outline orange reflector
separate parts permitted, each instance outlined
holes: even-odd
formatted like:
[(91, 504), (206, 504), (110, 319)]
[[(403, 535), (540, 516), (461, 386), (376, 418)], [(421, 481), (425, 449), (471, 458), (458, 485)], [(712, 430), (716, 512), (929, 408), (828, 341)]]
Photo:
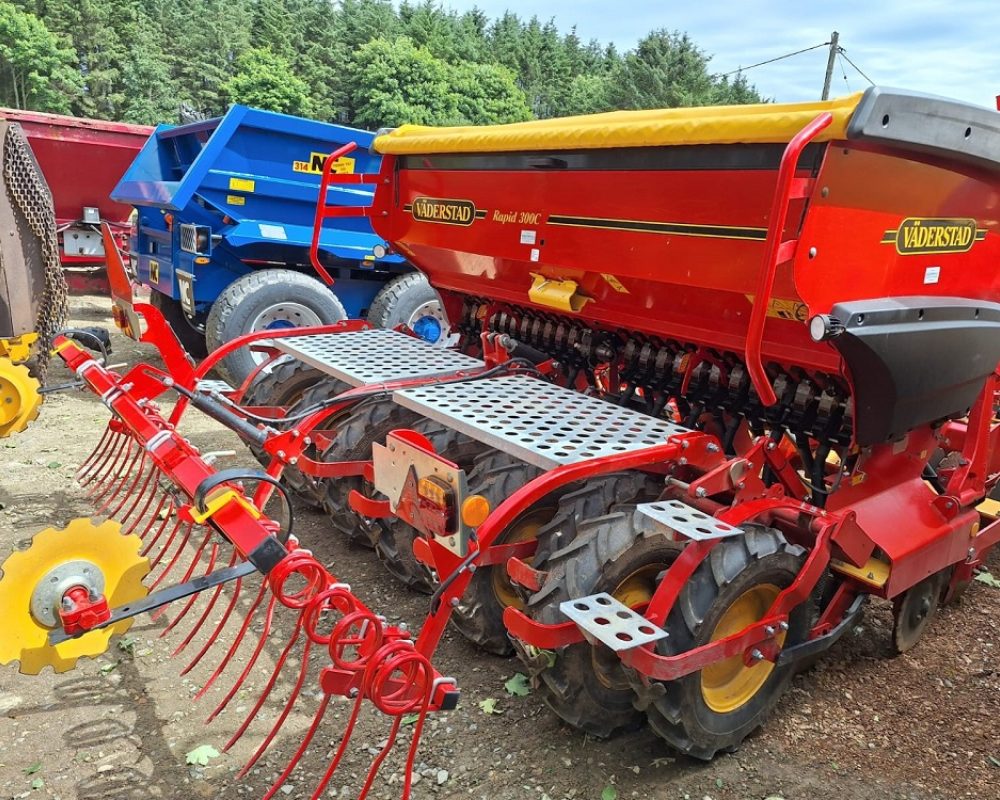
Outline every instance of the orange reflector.
[(202, 265), (210, 263), (210, 258), (202, 256), (194, 258), (196, 264)]
[(449, 495), (451, 494), (450, 488), (442, 481), (432, 476), (420, 479), (417, 486), (418, 495), (432, 504), (442, 509), (446, 509), (448, 506)]
[(462, 521), (466, 526), (475, 528), (481, 525), (486, 519), (491, 511), (489, 503), (486, 498), (480, 495), (471, 495), (462, 503), (461, 512)]

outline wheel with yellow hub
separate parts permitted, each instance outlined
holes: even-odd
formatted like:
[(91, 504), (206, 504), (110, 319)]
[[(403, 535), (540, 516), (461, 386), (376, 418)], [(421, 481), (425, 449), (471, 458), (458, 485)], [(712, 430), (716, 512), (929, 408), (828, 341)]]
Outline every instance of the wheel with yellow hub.
[[(551, 625), (566, 622), (560, 603), (605, 591), (629, 607), (641, 607), (650, 601), (659, 575), (674, 561), (680, 549), (660, 534), (646, 536), (633, 504), (653, 499), (663, 483), (640, 473), (620, 473), (593, 479), (562, 497), (558, 513), (540, 536), (536, 561), (549, 573), (543, 587), (529, 598), (525, 612), (534, 620)], [(550, 709), (566, 722), (594, 736), (605, 738), (619, 731), (634, 729), (642, 725), (645, 716), (634, 707), (635, 696), (618, 657), (605, 645), (582, 642), (552, 651), (539, 651), (517, 642), (516, 648)]]
[[(629, 676), (652, 729), (678, 751), (707, 761), (720, 751), (734, 752), (748, 735), (762, 725), (782, 695), (794, 673), (794, 665), (777, 666), (765, 660), (748, 664), (741, 654), (716, 663), (683, 678), (668, 682), (650, 681), (630, 671)], [(683, 588), (665, 626), (670, 635), (656, 644), (660, 655), (675, 655), (729, 636), (762, 619), (779, 593), (792, 583), (804, 563), (805, 550), (787, 542), (779, 531), (748, 523), (744, 536), (721, 540)], [(791, 612), (788, 631), (780, 639), (785, 647), (805, 640), (814, 616), (814, 602), (806, 601)]]
[(37, 416), (42, 402), (42, 396), (39, 392), (40, 384), (30, 373), (26, 366), (14, 363), (8, 358), (0, 357), (0, 439), (24, 430)]
[(0, 665), (18, 661), (22, 674), (37, 674), (46, 666), (52, 666), (55, 672), (64, 672), (75, 667), (78, 657), (95, 657), (108, 649), (111, 637), (126, 632), (133, 621), (128, 620), (53, 646), (48, 643), (48, 633), (58, 627), (58, 608), (64, 594), (73, 588), (82, 586), (105, 596), (111, 609), (145, 597), (148, 592), (142, 582), (149, 571), (149, 561), (139, 555), (141, 540), (136, 535), (122, 536), (119, 523), (109, 521), (99, 524), (83, 518), (72, 521), (65, 529), (49, 528), (36, 535), (28, 549), (12, 553), (3, 564), (0, 580), (0, 607), (5, 614), (0, 630)]

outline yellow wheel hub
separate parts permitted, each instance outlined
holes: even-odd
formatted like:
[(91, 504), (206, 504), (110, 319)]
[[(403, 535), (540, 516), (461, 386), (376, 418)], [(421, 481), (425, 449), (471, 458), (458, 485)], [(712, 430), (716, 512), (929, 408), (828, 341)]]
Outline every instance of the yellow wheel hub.
[[(774, 664), (765, 660), (747, 666), (741, 653), (705, 668), (701, 672), (701, 688), (704, 701), (711, 710), (720, 713), (730, 713), (740, 708), (750, 701), (764, 685), (774, 668)], [(712, 634), (711, 641), (722, 639), (739, 632), (762, 619), (780, 592), (779, 588), (772, 584), (761, 584), (746, 591), (733, 602), (720, 619)], [(778, 643), (783, 645), (785, 634), (778, 636)]]
[(24, 365), (14, 364), (9, 358), (0, 358), (0, 439), (21, 431), (37, 417), (39, 408), (42, 402), (42, 395), (38, 392), (40, 385)]
[(48, 528), (34, 537), (28, 549), (12, 553), (2, 565), (3, 575), (0, 579), (0, 607), (3, 611), (3, 622), (0, 626), (0, 665), (20, 661), (20, 671), (25, 674), (37, 674), (46, 666), (52, 666), (56, 673), (74, 668), (78, 658), (95, 656), (107, 651), (111, 636), (127, 632), (132, 620), (89, 632), (75, 639), (53, 646), (48, 643), (48, 634), (53, 628), (51, 622), (40, 621), (39, 602), (51, 613), (53, 603), (39, 598), (44, 596), (48, 581), (58, 585), (61, 571), (80, 569), (93, 576), (97, 573), (110, 607), (114, 608), (145, 597), (148, 589), (141, 583), (149, 571), (149, 561), (139, 555), (141, 540), (136, 535), (122, 536), (119, 523), (111, 521), (96, 525), (84, 517), (73, 521), (64, 529)]
[[(535, 540), (540, 529), (552, 519), (555, 509), (549, 508), (539, 508), (529, 512), (514, 522), (506, 534), (501, 539), (497, 544), (512, 544)], [(513, 607), (520, 610), (524, 608), (524, 604), (514, 587), (503, 564), (498, 564), (491, 571), (493, 589), (497, 598), (504, 607)], [(524, 559), (527, 564), (531, 564), (534, 559)]]

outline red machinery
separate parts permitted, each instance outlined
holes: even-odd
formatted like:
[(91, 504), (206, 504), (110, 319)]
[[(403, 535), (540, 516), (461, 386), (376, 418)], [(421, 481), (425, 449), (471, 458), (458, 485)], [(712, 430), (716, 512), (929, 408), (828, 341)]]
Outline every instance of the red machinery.
[[(323, 698), (340, 692), (358, 698), (348, 732), (314, 796), (325, 790), (365, 698), (395, 717), (389, 743), (372, 766), (362, 796), (395, 739), (402, 712), (448, 707), (455, 687), (429, 666), (447, 621), (487, 650), (519, 654), (549, 706), (567, 722), (598, 736), (647, 722), (676, 750), (704, 759), (735, 748), (768, 716), (793, 675), (852, 628), (870, 596), (894, 602), (896, 650), (913, 647), (941, 602), (957, 597), (1000, 536), (999, 521), (978, 507), (1000, 478), (996, 415), (1000, 375), (1000, 286), (996, 275), (1000, 141), (997, 113), (940, 99), (876, 89), (832, 103), (635, 112), (484, 128), (404, 128), (376, 140), (384, 161), (379, 175), (336, 175), (329, 157), (323, 181), (375, 185), (372, 209), (318, 208), (316, 226), (333, 214), (370, 213), (375, 230), (428, 275), (456, 322), (457, 348), (435, 348), (403, 331), (374, 330), (359, 322), (244, 336), (193, 369), (154, 308), (135, 304), (123, 269), (112, 270), (118, 327), (162, 350), (168, 373), (141, 364), (120, 377), (65, 337), (55, 342), (59, 354), (114, 413), (107, 434), (80, 473), (104, 512), (138, 534), (159, 571), (153, 589), (187, 559), (180, 584), (102, 611), (100, 591), (46, 589), (48, 541), (9, 558), (0, 585), (67, 610), (75, 635), (58, 621), (30, 625), (36, 646), (0, 648), (0, 661), (63, 664), (61, 651), (137, 614), (212, 588), (207, 605), (179, 648), (189, 645), (219, 598), (218, 587), (255, 569), (267, 576), (232, 646), (207, 685), (224, 669), (266, 596), (265, 637), (277, 605), (299, 612), (299, 624), (264, 691), (265, 697), (297, 640), (306, 647), (295, 689), (274, 726), (279, 727), (307, 681), (309, 642), (328, 646), (333, 666), (321, 671)], [(289, 487), (325, 504), (334, 527), (374, 546), (395, 575), (432, 593), (431, 612), (415, 639), (369, 615), (331, 576), (260, 511), (273, 491)], [(189, 403), (228, 425), (251, 446), (267, 472), (216, 471), (176, 430)], [(217, 360), (246, 345), (270, 349), (272, 361), (237, 390), (202, 380)], [(288, 778), (326, 711), (324, 699), (304, 742), (274, 788)], [(167, 420), (153, 400), (169, 390), (182, 396)], [(215, 530), (223, 535), (231, 566), (218, 571)], [(321, 611), (341, 619), (328, 636), (316, 630)], [(216, 642), (229, 610), (191, 666)], [(294, 573), (303, 587), (294, 595), (284, 588)], [(169, 626), (192, 612), (191, 598)], [(255, 654), (225, 700), (249, 674)], [(161, 473), (175, 489), (161, 494)]]
[(4, 108), (0, 108), (0, 119), (20, 123), (53, 196), (62, 262), (69, 274), (72, 287), (82, 290), (86, 287), (106, 289), (104, 278), (94, 282), (86, 279), (104, 270), (105, 257), (100, 228), (101, 222), (107, 222), (116, 233), (116, 241), (126, 250), (131, 206), (111, 201), (109, 195), (154, 129), (149, 126), (112, 122)]

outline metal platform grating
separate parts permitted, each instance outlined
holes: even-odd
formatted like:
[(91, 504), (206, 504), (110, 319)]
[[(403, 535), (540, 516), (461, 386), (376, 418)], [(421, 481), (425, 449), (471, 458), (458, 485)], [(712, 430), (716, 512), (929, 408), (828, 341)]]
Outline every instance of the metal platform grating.
[(675, 531), (692, 540), (699, 541), (724, 538), (745, 533), (741, 528), (730, 525), (678, 500), (667, 500), (637, 505), (637, 511), (671, 530)]
[(482, 368), (484, 364), (481, 360), (444, 348), (435, 346), (423, 340), (392, 330), (373, 329), (346, 333), (308, 336), (274, 340), (274, 345), (282, 351), (353, 386), (358, 386), (406, 378)]
[(208, 379), (203, 379), (198, 381), (196, 388), (197, 393), (209, 394), (213, 392), (217, 392), (223, 394), (234, 391), (233, 387), (227, 382), (222, 380)]
[(526, 376), (508, 376), (469, 382), (431, 385), (396, 391), (393, 396), (397, 403), (492, 446), (509, 452), (527, 462), (546, 469), (593, 458), (641, 449), (665, 443), (669, 436), (687, 432), (687, 428)]

